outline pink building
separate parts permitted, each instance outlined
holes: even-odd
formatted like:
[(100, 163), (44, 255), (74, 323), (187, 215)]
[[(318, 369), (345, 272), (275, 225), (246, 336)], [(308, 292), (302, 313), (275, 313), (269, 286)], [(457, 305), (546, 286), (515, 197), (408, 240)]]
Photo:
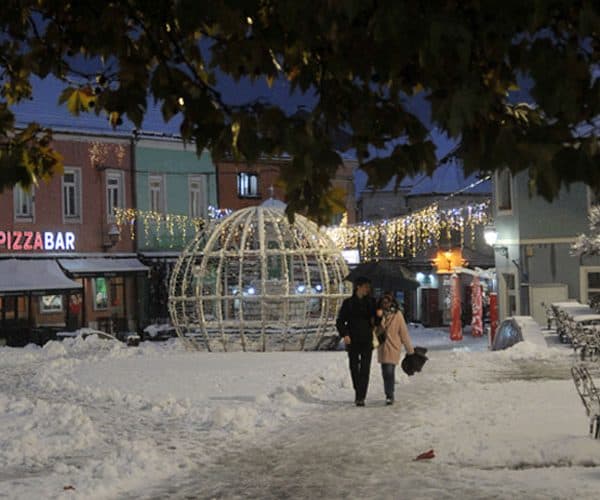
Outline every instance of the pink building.
[(147, 270), (136, 258), (134, 243), (127, 228), (117, 228), (114, 209), (133, 207), (131, 136), (88, 135), (55, 133), (53, 146), (64, 157), (64, 173), (56, 175), (48, 182), (34, 187), (28, 192), (18, 187), (0, 192), (0, 337), (12, 344), (21, 344), (31, 339), (43, 341), (57, 332), (84, 326), (96, 327), (108, 331), (135, 331), (137, 313), (136, 276)]

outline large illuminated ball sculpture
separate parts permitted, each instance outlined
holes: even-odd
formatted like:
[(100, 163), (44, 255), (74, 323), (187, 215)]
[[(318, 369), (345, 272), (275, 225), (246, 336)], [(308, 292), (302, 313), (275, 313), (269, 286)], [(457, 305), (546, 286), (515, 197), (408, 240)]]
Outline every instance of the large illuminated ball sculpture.
[(171, 319), (179, 336), (195, 339), (197, 344), (211, 351), (219, 350), (228, 351), (310, 350), (330, 347), (336, 344), (335, 319), (342, 300), (349, 295), (348, 283), (343, 282), (349, 271), (341, 253), (317, 226), (304, 217), (296, 215), (293, 225), (288, 221), (282, 202), (271, 203), (239, 210), (211, 226), (185, 249), (176, 264), (170, 281), (169, 308)]

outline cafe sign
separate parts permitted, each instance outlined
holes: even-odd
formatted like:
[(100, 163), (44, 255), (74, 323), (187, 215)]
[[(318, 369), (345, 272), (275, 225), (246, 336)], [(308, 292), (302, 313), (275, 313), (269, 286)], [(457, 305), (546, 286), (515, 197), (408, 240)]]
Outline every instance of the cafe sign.
[(0, 248), (5, 248), (11, 251), (23, 251), (23, 252), (40, 250), (43, 251), (75, 251), (75, 234), (72, 232), (52, 232), (48, 231), (44, 232), (34, 231), (0, 231)]

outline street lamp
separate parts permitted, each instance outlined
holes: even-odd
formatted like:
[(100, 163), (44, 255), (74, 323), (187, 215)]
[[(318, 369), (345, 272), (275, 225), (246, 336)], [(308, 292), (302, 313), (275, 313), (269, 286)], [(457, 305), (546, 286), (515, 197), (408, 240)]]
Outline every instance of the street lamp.
[(497, 231), (494, 225), (489, 225), (484, 228), (484, 237), (486, 244), (490, 246), (501, 255), (508, 259), (508, 248), (505, 246), (501, 246), (496, 244), (497, 239), (498, 235)]
[(448, 268), (448, 272), (452, 272), (452, 251), (450, 250), (448, 250), (444, 252), (444, 255), (447, 261)]
[(108, 239), (109, 240), (101, 245), (107, 250), (117, 244), (120, 238), (120, 231), (118, 227), (114, 224), (112, 224), (109, 229), (107, 233)]

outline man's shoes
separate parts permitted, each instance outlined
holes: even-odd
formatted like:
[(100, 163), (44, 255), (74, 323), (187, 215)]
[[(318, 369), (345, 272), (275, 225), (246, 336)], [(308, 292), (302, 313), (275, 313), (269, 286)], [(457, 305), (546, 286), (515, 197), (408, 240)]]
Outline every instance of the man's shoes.
[(365, 401), (363, 400), (356, 400), (355, 403), (357, 407), (364, 407), (365, 405)]
[(386, 400), (385, 404), (389, 406), (389, 405), (393, 405), (394, 402), (393, 398), (386, 398)]

